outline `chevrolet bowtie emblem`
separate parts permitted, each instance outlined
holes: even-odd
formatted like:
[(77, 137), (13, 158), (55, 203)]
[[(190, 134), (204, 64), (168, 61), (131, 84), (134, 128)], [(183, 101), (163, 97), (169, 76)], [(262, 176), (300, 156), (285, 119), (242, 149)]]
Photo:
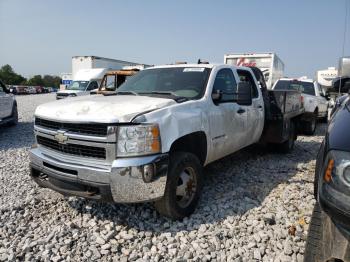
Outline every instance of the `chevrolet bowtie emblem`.
[(58, 131), (58, 135), (57, 133), (54, 137), (57, 142), (61, 144), (65, 144), (68, 140), (68, 136), (65, 135), (65, 132), (62, 132)]

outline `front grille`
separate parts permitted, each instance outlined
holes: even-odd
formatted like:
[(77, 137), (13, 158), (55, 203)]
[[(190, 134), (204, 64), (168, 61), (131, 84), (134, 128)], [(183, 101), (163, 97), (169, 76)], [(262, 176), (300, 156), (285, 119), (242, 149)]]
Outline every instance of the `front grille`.
[(45, 162), (43, 162), (43, 164), (44, 166), (49, 168), (52, 169), (65, 173), (67, 173), (73, 175), (78, 175), (78, 172), (76, 170), (72, 170), (59, 167), (55, 166)]
[(82, 145), (74, 144), (61, 144), (54, 140), (45, 137), (39, 136), (37, 136), (37, 142), (38, 144), (56, 151), (72, 155), (95, 158), (106, 159), (106, 152), (105, 148), (95, 147)]
[(80, 134), (84, 134), (100, 136), (106, 136), (107, 134), (108, 125), (106, 124), (100, 124), (96, 123), (92, 124), (85, 124), (65, 123), (57, 122), (43, 119), (39, 118), (35, 118), (35, 125), (46, 128), (54, 130), (59, 130), (59, 129)]

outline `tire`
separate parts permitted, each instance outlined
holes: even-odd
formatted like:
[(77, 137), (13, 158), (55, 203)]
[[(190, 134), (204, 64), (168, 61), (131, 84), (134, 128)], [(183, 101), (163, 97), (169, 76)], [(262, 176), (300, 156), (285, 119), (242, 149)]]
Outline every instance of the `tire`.
[(12, 110), (12, 114), (11, 116), (12, 120), (10, 121), (8, 125), (10, 126), (14, 126), (17, 125), (18, 121), (18, 111), (17, 106), (15, 103)]
[[(174, 152), (170, 157), (170, 162), (166, 187), (163, 198), (155, 202), (155, 207), (160, 214), (175, 220), (180, 220), (192, 214), (197, 206), (200, 196), (203, 176), (202, 167), (198, 158), (194, 154), (185, 152)], [(191, 190), (192, 194), (188, 193)]]
[(295, 141), (295, 125), (293, 121), (290, 122), (289, 136), (288, 140), (282, 143), (277, 146), (279, 152), (284, 153), (288, 153), (292, 151), (294, 147)]
[(311, 119), (309, 121), (305, 122), (304, 127), (304, 133), (307, 135), (313, 135), (315, 132), (317, 123), (317, 119), (316, 115), (313, 115)]
[(317, 201), (316, 203), (313, 210), (313, 211), (309, 228), (308, 233), (308, 235), (305, 247), (304, 258), (304, 262), (316, 262), (320, 261), (320, 257), (321, 257), (320, 251), (322, 250), (322, 236), (323, 228), (322, 224), (323, 216), (321, 209)]

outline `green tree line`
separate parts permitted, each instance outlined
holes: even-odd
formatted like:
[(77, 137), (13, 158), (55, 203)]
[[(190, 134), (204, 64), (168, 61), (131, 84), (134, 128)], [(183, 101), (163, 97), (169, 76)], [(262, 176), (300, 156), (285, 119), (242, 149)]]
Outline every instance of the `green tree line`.
[(16, 73), (10, 65), (6, 64), (0, 68), (0, 78), (5, 84), (10, 85), (22, 85), (37, 86), (54, 87), (58, 88), (61, 82), (61, 78), (57, 76), (47, 75), (42, 76), (40, 75), (35, 75), (32, 77), (28, 79), (19, 74)]

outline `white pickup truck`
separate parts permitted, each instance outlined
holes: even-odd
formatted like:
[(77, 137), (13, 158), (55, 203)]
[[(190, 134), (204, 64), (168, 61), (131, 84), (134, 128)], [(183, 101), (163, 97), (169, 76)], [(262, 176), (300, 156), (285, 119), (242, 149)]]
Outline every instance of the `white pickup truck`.
[(328, 111), (329, 105), (328, 101), (329, 99), (324, 93), (319, 84), (311, 79), (300, 79), (282, 78), (277, 81), (273, 87), (273, 90), (296, 90), (301, 91), (304, 103), (305, 112), (303, 115), (302, 120), (305, 122), (304, 127), (304, 132), (308, 135), (313, 135), (316, 129), (317, 119), (319, 119), (324, 122), (327, 122), (328, 118)]
[(63, 194), (122, 203), (130, 203), (152, 201), (160, 213), (174, 219), (180, 219), (191, 214), (195, 209), (200, 196), (203, 176), (201, 167), (259, 141), (278, 144), (282, 150), (287, 152), (293, 148), (299, 126), (299, 119), (303, 111), (300, 91), (268, 91), (261, 72), (256, 68), (238, 67), (227, 65), (195, 64), (180, 64), (153, 67), (142, 71), (130, 78), (120, 86), (115, 94), (107, 96), (101, 94), (56, 101), (38, 106), (35, 113), (35, 129), (36, 143), (30, 151), (31, 177), (41, 186), (50, 188)]
[(4, 83), (0, 80), (0, 125), (16, 125), (18, 121), (18, 118), (17, 103), (15, 99), (14, 95), (11, 94), (9, 90)]

